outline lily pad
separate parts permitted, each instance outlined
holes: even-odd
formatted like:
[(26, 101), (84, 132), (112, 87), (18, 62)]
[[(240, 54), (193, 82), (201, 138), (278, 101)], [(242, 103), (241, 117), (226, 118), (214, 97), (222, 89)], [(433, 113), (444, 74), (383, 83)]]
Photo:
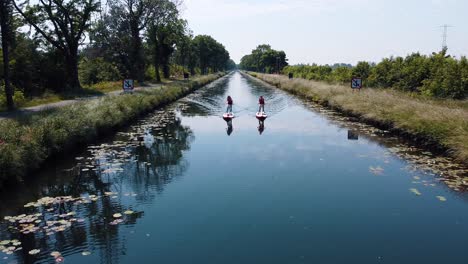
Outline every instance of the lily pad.
[(370, 172), (375, 175), (379, 175), (383, 174), (384, 170), (382, 167), (378, 166), (376, 167), (370, 166), (369, 169)]
[(411, 188), (410, 191), (416, 195), (419, 196), (422, 194), (415, 188)]
[(114, 218), (118, 218), (122, 217), (122, 214), (118, 213), (117, 213), (113, 215)]
[(123, 213), (126, 215), (130, 215), (134, 213), (134, 211), (130, 210), (128, 210)]
[(30, 256), (31, 255), (35, 255), (39, 253), (40, 253), (40, 249), (34, 249), (28, 252)]

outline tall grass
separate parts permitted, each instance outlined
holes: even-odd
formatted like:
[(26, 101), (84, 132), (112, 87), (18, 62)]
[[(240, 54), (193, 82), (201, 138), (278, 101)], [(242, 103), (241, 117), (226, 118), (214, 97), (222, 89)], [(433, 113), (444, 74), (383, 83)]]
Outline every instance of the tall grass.
[(386, 89), (364, 89), (359, 92), (353, 92), (350, 87), (341, 85), (333, 85), (320, 82), (301, 79), (290, 79), (284, 76), (253, 73), (251, 75), (279, 88), (313, 101), (333, 108), (345, 113), (359, 117), (364, 121), (386, 127), (424, 141), (429, 144), (435, 144), (447, 150), (449, 155), (468, 165), (468, 101), (463, 101), (430, 99), (419, 96), (413, 96), (407, 93)]
[(150, 89), (130, 95), (107, 96), (99, 99), (75, 104), (51, 111), (29, 116), (24, 120), (0, 120), (0, 188), (5, 182), (21, 179), (27, 172), (39, 168), (44, 161), (58, 154), (63, 153), (81, 144), (85, 144), (101, 136), (113, 131), (116, 127), (126, 124), (136, 117), (153, 109), (174, 101), (184, 96), (192, 91), (220, 77), (224, 74), (214, 74), (196, 78), (188, 82), (170, 84), (160, 89)]

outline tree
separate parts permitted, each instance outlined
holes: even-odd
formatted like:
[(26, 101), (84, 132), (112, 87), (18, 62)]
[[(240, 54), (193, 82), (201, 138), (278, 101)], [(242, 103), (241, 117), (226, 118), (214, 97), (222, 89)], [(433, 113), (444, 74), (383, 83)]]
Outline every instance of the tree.
[(129, 51), (127, 55), (129, 66), (130, 78), (136, 79), (141, 82), (144, 82), (145, 63), (145, 59), (141, 34), (142, 30), (146, 29), (149, 22), (154, 19), (154, 15), (160, 3), (160, 0), (119, 0), (113, 1), (110, 5), (111, 9), (111, 20), (113, 20), (117, 23), (108, 24), (104, 26), (112, 28), (120, 27), (119, 33), (128, 34), (128, 37), (120, 38), (121, 41), (127, 39), (129, 42)]
[[(90, 28), (90, 21), (92, 13), (98, 10), (100, 3), (96, 0), (39, 0), (39, 4), (30, 6), (28, 2), (18, 5), (13, 1), (16, 10), (20, 13), (27, 23), (31, 25), (39, 35), (61, 52), (66, 63), (66, 69), (68, 82), (67, 87), (69, 91), (76, 91), (81, 89), (78, 74), (78, 50), (80, 45), (84, 38), (85, 32)], [(24, 10), (23, 5), (27, 5)]]
[(203, 74), (207, 74), (210, 70), (215, 71), (224, 70), (229, 59), (229, 54), (226, 50), (224, 46), (215, 40), (211, 36), (205, 35), (199, 35), (194, 38), (193, 43), (195, 53), (198, 58), (197, 63), (202, 73)]
[(10, 0), (0, 0), (0, 19), (1, 37), (2, 43), (3, 65), (3, 70), (5, 89), (5, 94), (7, 101), (7, 107), (9, 111), (14, 109), (13, 95), (13, 91), (10, 82), (10, 67), (9, 52), (10, 44), (12, 40), (13, 36), (13, 31), (11, 30), (12, 18), (12, 9)]
[(353, 70), (352, 72), (354, 76), (362, 78), (363, 80), (367, 80), (368, 76), (369, 77), (371, 69), (371, 67), (369, 63), (364, 61), (360, 61), (356, 66)]
[(229, 59), (226, 64), (226, 69), (229, 70), (233, 70), (237, 69), (237, 64), (231, 59)]
[(162, 67), (164, 78), (170, 78), (170, 69), (169, 65), (171, 56), (175, 50), (175, 45), (180, 42), (183, 42), (185, 34), (187, 30), (187, 23), (184, 19), (179, 19), (179, 12), (175, 3), (168, 0), (161, 0), (157, 6), (157, 10), (154, 15), (154, 17), (150, 23), (148, 34), (148, 39), (153, 52), (153, 62), (156, 72), (156, 78), (159, 83), (161, 80), (159, 72), (160, 65)]
[(175, 63), (181, 65), (189, 70), (192, 75), (195, 74), (195, 68), (197, 64), (197, 58), (194, 47), (193, 42), (193, 37), (191, 31), (187, 30), (186, 34), (181, 37), (176, 47), (176, 50), (174, 54), (174, 59)]
[(243, 69), (253, 71), (269, 73), (277, 72), (280, 73), (282, 69), (288, 65), (286, 55), (284, 51), (279, 51), (272, 49), (270, 45), (262, 44), (264, 45), (258, 45), (256, 49), (252, 50), (252, 53), (243, 57), (241, 61), (240, 67)]

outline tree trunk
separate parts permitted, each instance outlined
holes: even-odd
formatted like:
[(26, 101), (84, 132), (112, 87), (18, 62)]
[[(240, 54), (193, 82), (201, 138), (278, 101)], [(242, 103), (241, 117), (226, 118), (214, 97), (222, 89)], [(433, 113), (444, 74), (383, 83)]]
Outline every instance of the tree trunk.
[(9, 22), (10, 16), (8, 6), (7, 0), (0, 0), (0, 23), (2, 35), (2, 43), (3, 59), (4, 73), (5, 93), (7, 102), (7, 106), (8, 110), (14, 110), (13, 92), (11, 88), (10, 82), (9, 61), (9, 54), (10, 32), (10, 27)]
[(163, 72), (164, 78), (169, 79), (170, 77), (170, 67), (168, 63), (166, 62), (164, 62), (162, 68), (163, 68)]
[(154, 41), (154, 65), (156, 77), (156, 81), (159, 82), (161, 82), (161, 78), (159, 70), (160, 68), (160, 60), (159, 62), (160, 57), (159, 46), (157, 43), (157, 41)]
[(159, 62), (157, 58), (155, 59), (154, 68), (155, 66), (156, 80), (157, 82), (161, 82), (160, 69)]
[(78, 59), (77, 48), (75, 51), (71, 51), (66, 54), (65, 56), (66, 60), (67, 82), (68, 82), (67, 87), (69, 92), (77, 92), (81, 91), (82, 88), (80, 84), (78, 72)]
[(131, 68), (130, 72), (132, 76), (130, 78), (135, 79), (142, 83), (144, 82), (144, 60), (142, 52), (142, 43), (140, 35), (140, 32), (138, 28), (138, 23), (139, 22), (135, 21), (131, 23), (132, 45), (132, 50), (130, 56), (131, 56), (130, 61), (132, 62), (131, 64)]

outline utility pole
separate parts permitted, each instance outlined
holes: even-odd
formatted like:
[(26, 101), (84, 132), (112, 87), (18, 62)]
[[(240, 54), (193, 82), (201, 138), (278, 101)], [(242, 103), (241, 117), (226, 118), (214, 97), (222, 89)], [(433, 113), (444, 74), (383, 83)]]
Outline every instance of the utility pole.
[(442, 46), (442, 50), (447, 50), (447, 43), (448, 29), (449, 27), (453, 27), (453, 26), (445, 24), (445, 25), (440, 26), (443, 28), (443, 37)]

